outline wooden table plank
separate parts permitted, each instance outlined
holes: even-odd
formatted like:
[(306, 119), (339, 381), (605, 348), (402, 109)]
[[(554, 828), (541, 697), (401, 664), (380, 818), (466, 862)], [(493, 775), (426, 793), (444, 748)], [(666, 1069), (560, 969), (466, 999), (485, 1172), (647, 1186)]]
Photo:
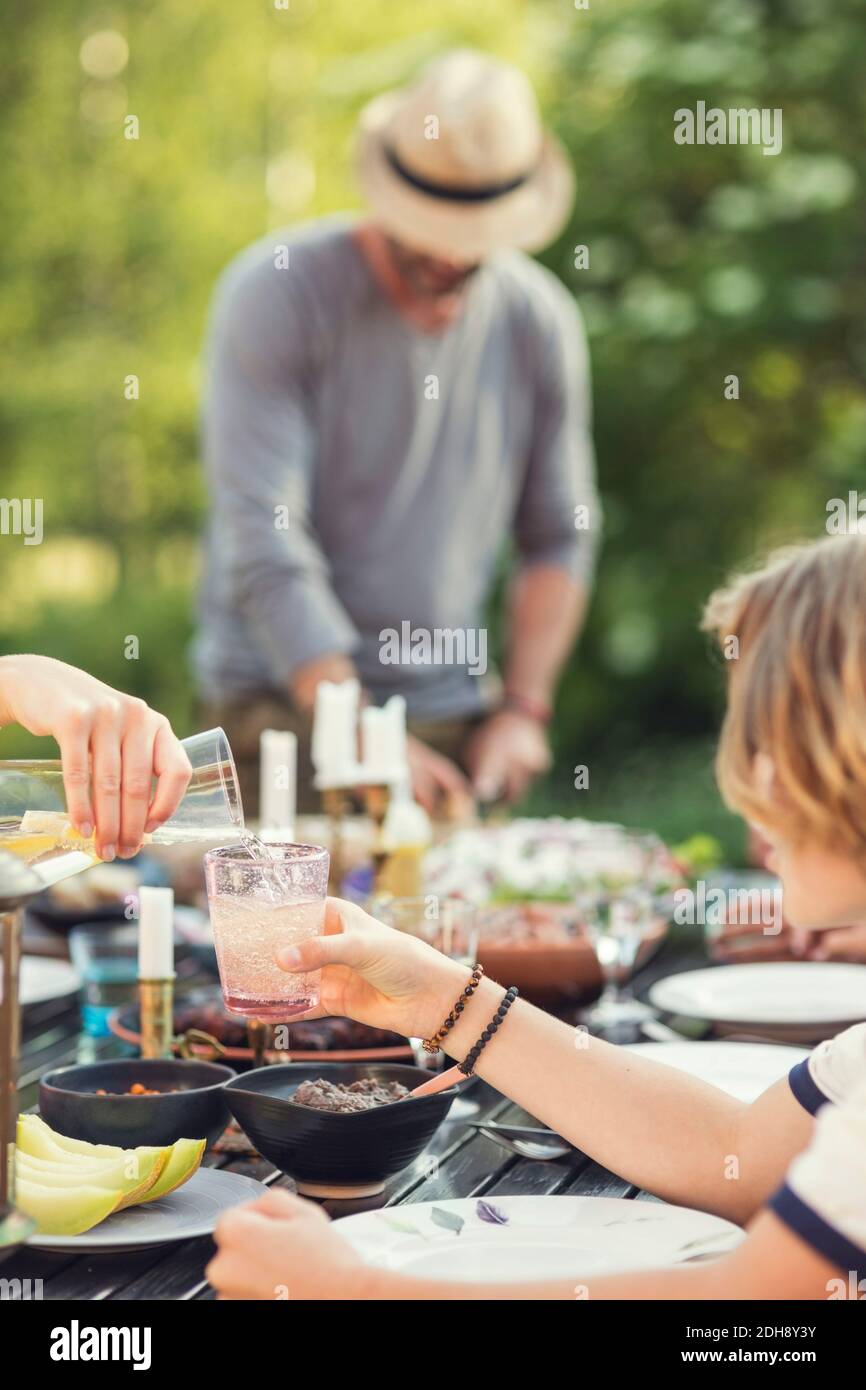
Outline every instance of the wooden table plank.
[[(58, 1254), (26, 1247), (7, 1257), (0, 1265), (0, 1278), (11, 1280), (21, 1280), (23, 1285), (28, 1280), (38, 1279), (43, 1281), (43, 1295), (51, 1280), (70, 1268), (80, 1264), (80, 1257), (68, 1254)], [(10, 1301), (15, 1301), (17, 1295), (10, 1290), (8, 1297)], [(82, 1297), (90, 1297), (89, 1293), (78, 1295)]]
[(589, 1159), (585, 1167), (575, 1171), (572, 1181), (561, 1190), (569, 1195), (601, 1197), (633, 1198), (640, 1190)]
[(205, 1238), (163, 1248), (162, 1258), (130, 1280), (124, 1280), (108, 1297), (113, 1301), (156, 1300), (184, 1301), (194, 1297), (197, 1292), (207, 1287), (204, 1277), (204, 1268), (215, 1251), (213, 1240)]
[(566, 1160), (546, 1161), (535, 1161), (521, 1158), (492, 1182), (485, 1193), (485, 1197), (495, 1200), (496, 1196), (538, 1196), (555, 1194), (564, 1191), (573, 1180), (573, 1165)]

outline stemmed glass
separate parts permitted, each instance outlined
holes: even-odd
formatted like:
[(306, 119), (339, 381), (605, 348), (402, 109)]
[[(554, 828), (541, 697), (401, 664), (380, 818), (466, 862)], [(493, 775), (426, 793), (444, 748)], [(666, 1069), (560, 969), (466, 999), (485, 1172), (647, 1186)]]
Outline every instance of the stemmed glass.
[(602, 994), (595, 1004), (581, 1014), (581, 1022), (597, 1033), (633, 1027), (652, 1015), (652, 1010), (635, 998), (628, 983), (634, 969), (640, 946), (654, 928), (657, 901), (652, 882), (652, 864), (661, 843), (654, 836), (615, 826), (605, 826), (593, 835), (579, 854), (575, 870), (575, 901), (587, 934), (594, 947), (604, 982)]

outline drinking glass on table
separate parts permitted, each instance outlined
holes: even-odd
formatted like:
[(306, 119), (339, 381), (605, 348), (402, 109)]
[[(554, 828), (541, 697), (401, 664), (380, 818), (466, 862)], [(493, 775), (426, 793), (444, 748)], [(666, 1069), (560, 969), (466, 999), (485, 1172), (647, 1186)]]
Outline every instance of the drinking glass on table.
[[(441, 898), (431, 894), (426, 896), (404, 897), (382, 897), (371, 900), (369, 911), (385, 924), (418, 938), (465, 966), (468, 975), (476, 965), (479, 936), (477, 914), (474, 905), (456, 897)], [(416, 1065), (429, 1070), (440, 1071), (451, 1062), (441, 1053), (431, 1054), (425, 1051), (420, 1038), (409, 1038)], [(475, 1103), (458, 1096), (448, 1115), (453, 1119), (464, 1117), (479, 1109)]]
[(82, 978), (82, 1021), (85, 1034), (91, 1037), (104, 1037), (110, 1035), (108, 1020), (113, 1010), (136, 999), (138, 974), (139, 931), (137, 923), (80, 925), (73, 928), (69, 936), (70, 959)]
[(208, 903), (224, 1000), (227, 1011), (246, 1018), (268, 1022), (287, 1022), (319, 1005), (320, 971), (292, 975), (279, 967), (276, 957), (281, 950), (322, 934), (329, 869), (329, 852), (320, 846), (269, 842), (258, 851), (251, 840), (249, 845), (231, 845), (208, 851), (204, 857)]
[(450, 958), (462, 962), (470, 972), (476, 963), (478, 943), (478, 928), (475, 906), (457, 897), (440, 898), (435, 894), (424, 896), (400, 897), (382, 896), (373, 900), (370, 906), (371, 913), (390, 926), (424, 941)]
[(595, 1004), (581, 1013), (581, 1022), (596, 1032), (626, 1029), (652, 1016), (652, 1010), (635, 998), (628, 985), (640, 947), (655, 926), (656, 898), (652, 884), (652, 864), (660, 842), (654, 836), (614, 826), (600, 827), (577, 856), (574, 897), (587, 934), (594, 947), (604, 982), (602, 994)]

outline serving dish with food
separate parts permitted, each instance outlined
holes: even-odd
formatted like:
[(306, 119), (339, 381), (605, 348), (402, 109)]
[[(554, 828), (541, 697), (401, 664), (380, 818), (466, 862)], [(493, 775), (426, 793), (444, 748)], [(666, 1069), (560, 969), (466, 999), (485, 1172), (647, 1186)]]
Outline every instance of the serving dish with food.
[(645, 964), (666, 936), (673, 893), (684, 881), (683, 867), (658, 837), (646, 835), (640, 866), (633, 863), (634, 847), (621, 833), (621, 827), (573, 818), (552, 817), (543, 819), (518, 819), (499, 825), (486, 824), (459, 830), (429, 850), (424, 861), (424, 890), (441, 898), (458, 896), (476, 905), (480, 930), (479, 959), (490, 976), (516, 984), (522, 993), (542, 1002), (566, 997), (579, 997), (599, 988), (603, 981), (596, 953), (587, 931), (580, 898), (594, 889), (638, 880), (652, 898), (652, 916), (638, 954), (638, 965)]
[(294, 1179), (300, 1192), (316, 1196), (360, 1197), (381, 1193), (387, 1180), (419, 1157), (445, 1118), (460, 1087), (412, 1098), (408, 1093), (430, 1077), (423, 1069), (394, 1063), (316, 1063), (270, 1066), (237, 1076), (226, 1086), (225, 1097), (232, 1114), (263, 1156)]
[(227, 1066), (199, 1060), (133, 1058), (113, 1060), (64, 1067), (44, 1074), (39, 1083), (39, 1109), (43, 1120), (73, 1140), (125, 1148), (169, 1145), (190, 1134), (209, 1143), (216, 1141), (230, 1120), (224, 1096), (224, 1086), (236, 1073)]

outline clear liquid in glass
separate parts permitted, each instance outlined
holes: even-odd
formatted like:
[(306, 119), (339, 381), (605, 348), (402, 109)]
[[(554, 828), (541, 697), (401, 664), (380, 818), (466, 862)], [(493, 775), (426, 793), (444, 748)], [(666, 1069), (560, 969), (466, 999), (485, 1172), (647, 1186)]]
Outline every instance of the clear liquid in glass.
[(322, 933), (325, 904), (321, 901), (276, 903), (229, 895), (216, 895), (208, 901), (226, 1009), (242, 1016), (275, 1021), (287, 1021), (314, 1008), (319, 1002), (320, 971), (294, 975), (280, 968), (275, 959), (279, 951)]

